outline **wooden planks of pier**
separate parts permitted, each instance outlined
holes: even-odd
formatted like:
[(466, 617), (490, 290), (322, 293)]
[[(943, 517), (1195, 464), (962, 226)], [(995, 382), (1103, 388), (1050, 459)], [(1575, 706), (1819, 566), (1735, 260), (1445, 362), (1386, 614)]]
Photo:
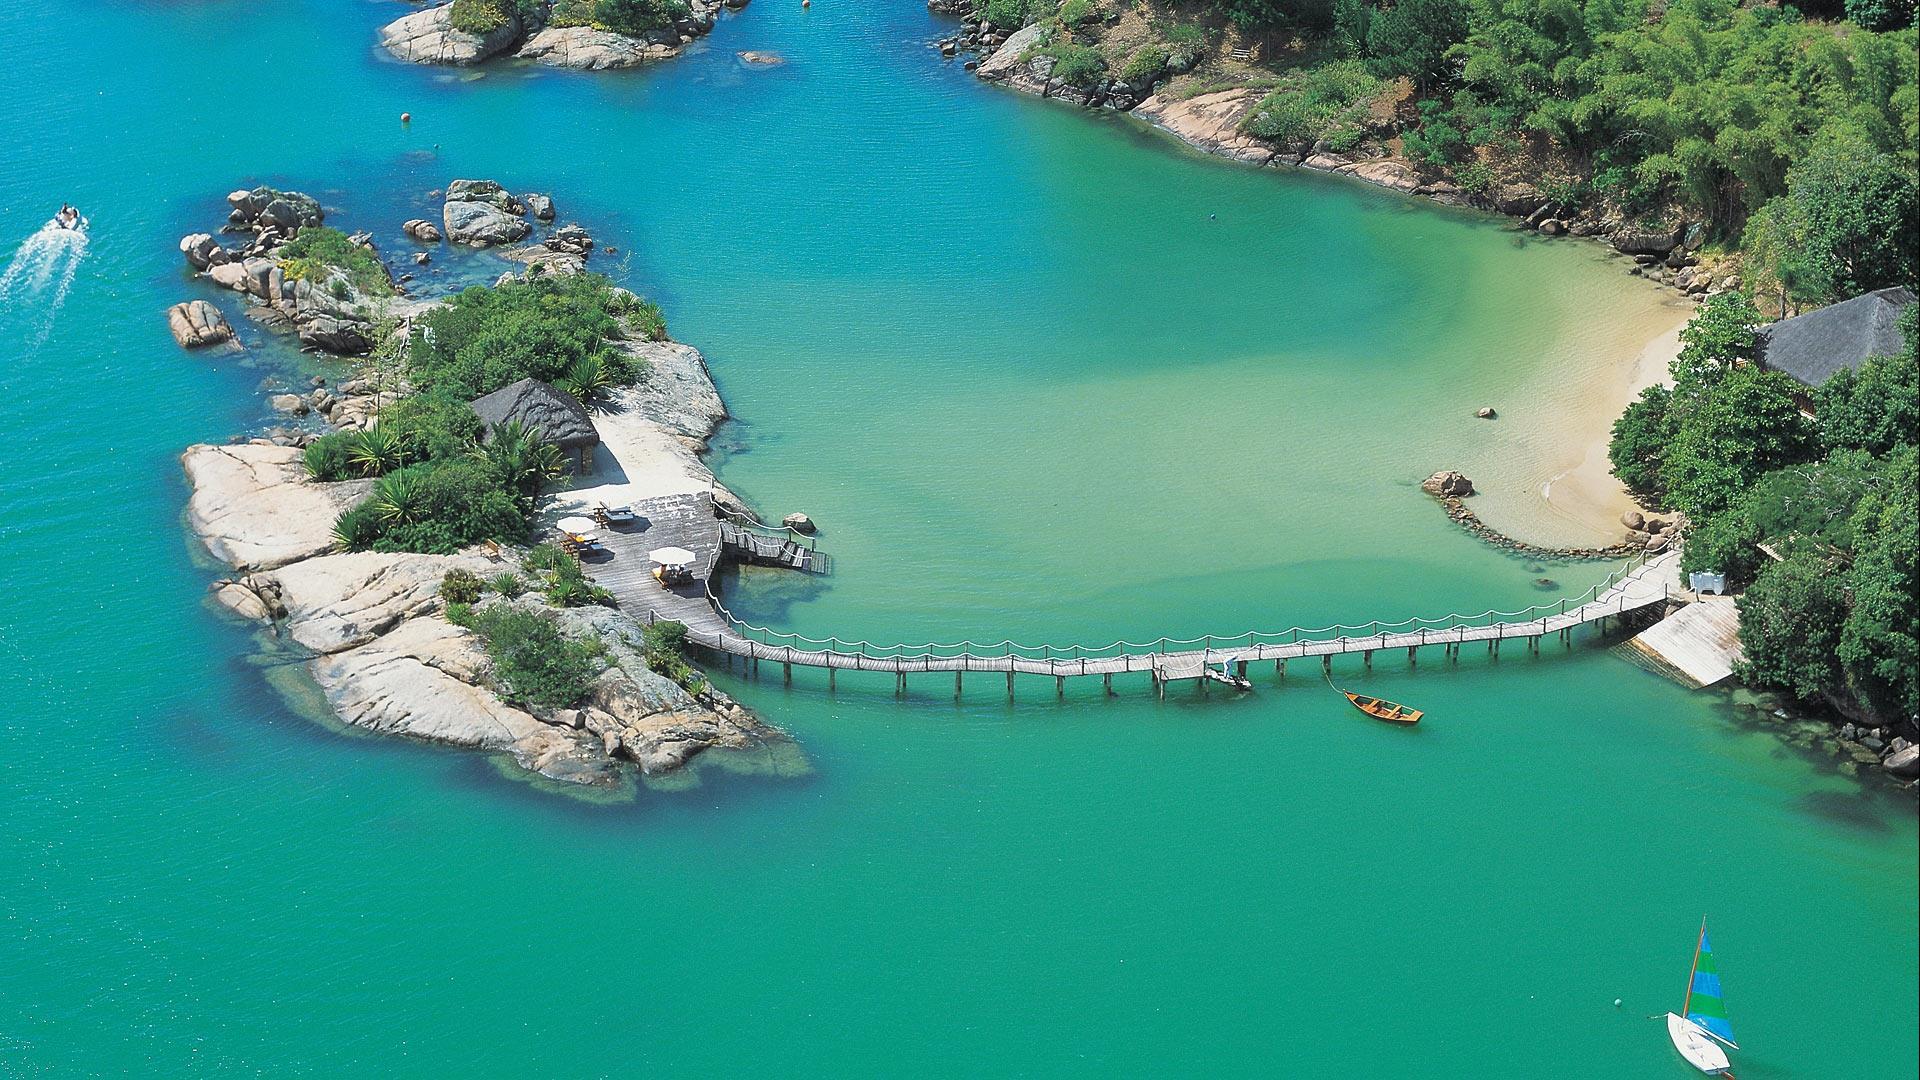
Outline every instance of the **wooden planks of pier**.
[[(1421, 648), (1440, 645), (1451, 655), (1477, 643), (1496, 655), (1504, 643), (1516, 642), (1537, 651), (1541, 639), (1558, 634), (1563, 640), (1577, 627), (1664, 606), (1678, 585), (1678, 552), (1667, 552), (1650, 560), (1586, 602), (1528, 619), (1321, 637), (1249, 635), (1174, 648), (1167, 646), (1088, 650), (1079, 647), (1001, 648), (975, 653), (961, 646), (876, 648), (833, 641), (817, 642), (766, 631), (743, 632), (715, 606), (709, 580), (723, 557), (822, 573), (831, 566), (825, 555), (791, 535), (717, 518), (711, 495), (702, 493), (650, 500), (633, 506), (640, 520), (604, 535), (608, 554), (586, 565), (593, 579), (614, 593), (624, 611), (651, 620), (674, 620), (687, 625), (689, 643), (720, 653), (781, 664), (789, 675), (793, 666), (892, 673), (902, 691), (908, 674), (951, 672), (958, 688), (965, 673), (1002, 673), (1010, 688), (1015, 674), (1052, 676), (1064, 686), (1064, 679), (1140, 672), (1175, 678), (1211, 664), (1275, 661), (1277, 667), (1294, 660), (1361, 654), (1370, 665), (1373, 652), (1404, 648), (1413, 659)], [(692, 580), (673, 587), (654, 579), (648, 551), (668, 545), (687, 548), (697, 555)]]

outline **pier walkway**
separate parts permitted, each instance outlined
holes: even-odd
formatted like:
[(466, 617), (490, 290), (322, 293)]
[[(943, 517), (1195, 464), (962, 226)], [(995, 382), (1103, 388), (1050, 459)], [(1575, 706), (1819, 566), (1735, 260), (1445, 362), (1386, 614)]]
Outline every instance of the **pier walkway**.
[[(1504, 642), (1518, 641), (1534, 651), (1548, 634), (1566, 639), (1573, 628), (1664, 606), (1679, 589), (1677, 551), (1637, 560), (1582, 595), (1515, 612), (1497, 612), (1195, 638), (1113, 643), (1095, 647), (972, 642), (880, 645), (862, 640), (820, 639), (749, 625), (727, 612), (711, 582), (723, 557), (823, 574), (831, 564), (808, 537), (745, 519), (718, 517), (709, 493), (655, 499), (633, 505), (640, 521), (602, 534), (609, 554), (586, 563), (589, 574), (615, 595), (624, 611), (649, 621), (672, 620), (685, 624), (689, 644), (758, 662), (827, 669), (893, 673), (901, 690), (909, 674), (952, 672), (958, 689), (965, 673), (1005, 673), (1011, 691), (1015, 674), (1071, 678), (1147, 672), (1162, 688), (1167, 680), (1200, 678), (1207, 667), (1233, 667), (1242, 675), (1250, 663), (1271, 661), (1282, 671), (1286, 661), (1359, 654), (1370, 664), (1374, 652), (1404, 648), (1415, 662), (1420, 649), (1440, 645), (1450, 656), (1477, 642), (1496, 655)], [(665, 546), (685, 547), (697, 555), (692, 581), (669, 587), (654, 579), (647, 552)]]

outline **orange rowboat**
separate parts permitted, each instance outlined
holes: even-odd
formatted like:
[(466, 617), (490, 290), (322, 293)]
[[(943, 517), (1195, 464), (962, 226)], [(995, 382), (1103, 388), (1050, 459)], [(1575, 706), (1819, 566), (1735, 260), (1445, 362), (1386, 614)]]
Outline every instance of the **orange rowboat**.
[(1391, 701), (1365, 696), (1342, 690), (1341, 692), (1355, 708), (1371, 716), (1389, 722), (1407, 725), (1417, 724), (1424, 712)]

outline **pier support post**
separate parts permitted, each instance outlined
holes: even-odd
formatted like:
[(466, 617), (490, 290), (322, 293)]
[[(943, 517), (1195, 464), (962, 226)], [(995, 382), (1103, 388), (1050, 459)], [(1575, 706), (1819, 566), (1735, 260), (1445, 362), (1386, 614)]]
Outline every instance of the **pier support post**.
[(1236, 665), (1236, 674), (1243, 679), (1247, 676), (1248, 665), (1249, 661), (1241, 660)]
[(1363, 660), (1366, 671), (1371, 669), (1373, 650), (1363, 650)]
[(1015, 673), (1010, 661), (1010, 665), (1007, 674), (1007, 694), (1009, 702), (1014, 701), (1014, 677)]
[(1275, 660), (1275, 672), (1278, 677), (1284, 679), (1285, 673), (1285, 666), (1286, 660), (1283, 658)]
[(1111, 686), (1112, 674), (1106, 672), (1103, 676), (1103, 689), (1108, 696), (1111, 696), (1112, 692)]
[(1064, 698), (1064, 676), (1056, 675), (1057, 687), (1057, 697)]
[(896, 696), (904, 696), (906, 689), (906, 675), (904, 671), (897, 673)]
[(1417, 666), (1417, 650), (1418, 646), (1409, 646), (1408, 650), (1408, 654), (1410, 666)]
[(955, 676), (955, 699), (960, 700), (962, 696), (963, 686), (963, 671), (956, 669)]
[(1331, 654), (1327, 654), (1322, 656), (1323, 664), (1323, 673), (1330, 674), (1331, 666)]
[(828, 671), (829, 689), (831, 693), (836, 687), (836, 681), (837, 669), (833, 667), (829, 666)]
[(783, 683), (790, 686), (792, 679), (792, 671), (790, 662), (783, 662)]

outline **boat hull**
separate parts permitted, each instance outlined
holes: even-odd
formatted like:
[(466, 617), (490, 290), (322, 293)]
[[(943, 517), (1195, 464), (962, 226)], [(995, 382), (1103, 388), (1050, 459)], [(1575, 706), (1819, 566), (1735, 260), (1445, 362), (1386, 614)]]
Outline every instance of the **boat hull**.
[(1724, 1051), (1700, 1026), (1676, 1014), (1668, 1013), (1666, 1019), (1670, 1037), (1676, 1049), (1689, 1064), (1707, 1075), (1726, 1075), (1731, 1065)]

